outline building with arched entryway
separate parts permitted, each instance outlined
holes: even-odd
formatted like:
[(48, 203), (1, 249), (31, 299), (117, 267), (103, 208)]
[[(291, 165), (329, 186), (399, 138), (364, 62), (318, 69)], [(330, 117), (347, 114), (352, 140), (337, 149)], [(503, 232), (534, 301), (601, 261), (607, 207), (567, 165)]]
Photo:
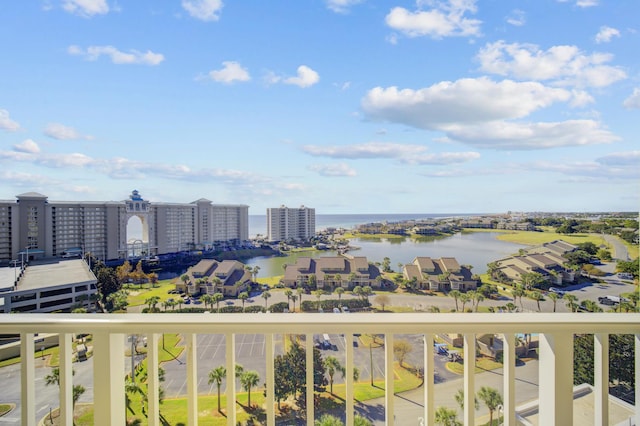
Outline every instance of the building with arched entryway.
[[(50, 201), (47, 196), (33, 192), (17, 195), (16, 200), (0, 201), (0, 263), (5, 264), (26, 259), (79, 256), (87, 252), (102, 260), (150, 256), (187, 250), (211, 248), (217, 244), (228, 244), (248, 240), (248, 205), (217, 205), (204, 198), (188, 203), (153, 202), (143, 199), (138, 191), (134, 189), (127, 200), (119, 201)], [(128, 226), (132, 220), (139, 222), (140, 233), (133, 238), (128, 233)]]

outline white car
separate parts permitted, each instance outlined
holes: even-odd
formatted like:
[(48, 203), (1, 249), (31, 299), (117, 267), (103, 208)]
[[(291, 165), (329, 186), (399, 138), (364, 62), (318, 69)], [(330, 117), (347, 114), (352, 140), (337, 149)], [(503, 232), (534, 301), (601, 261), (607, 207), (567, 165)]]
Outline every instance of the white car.
[(562, 290), (555, 287), (550, 287), (549, 291), (553, 293), (555, 293), (559, 295), (559, 296), (563, 296), (565, 295), (565, 291)]

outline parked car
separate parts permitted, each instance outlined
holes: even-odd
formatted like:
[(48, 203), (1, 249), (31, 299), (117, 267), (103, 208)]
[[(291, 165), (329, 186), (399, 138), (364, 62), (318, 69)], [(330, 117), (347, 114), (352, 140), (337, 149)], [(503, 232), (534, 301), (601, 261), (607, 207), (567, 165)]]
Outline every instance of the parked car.
[(564, 296), (566, 292), (558, 288), (554, 287), (550, 287), (549, 290), (550, 292), (558, 294), (560, 296)]

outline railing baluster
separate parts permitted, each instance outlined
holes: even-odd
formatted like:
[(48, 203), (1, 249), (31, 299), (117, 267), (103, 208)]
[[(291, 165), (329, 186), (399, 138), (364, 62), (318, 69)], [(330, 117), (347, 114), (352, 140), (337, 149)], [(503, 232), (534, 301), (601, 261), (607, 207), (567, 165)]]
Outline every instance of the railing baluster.
[(188, 426), (198, 426), (198, 401), (197, 397), (198, 393), (197, 388), (197, 334), (190, 333), (186, 335), (187, 352), (186, 356), (187, 370), (187, 391), (188, 401), (187, 409), (188, 411), (187, 416)]
[(539, 370), (539, 425), (568, 425), (573, 423), (573, 334), (569, 332), (539, 334), (540, 353)]
[(474, 417), (475, 413), (475, 375), (476, 353), (476, 344), (475, 335), (471, 333), (465, 333), (464, 336), (464, 390), (464, 425), (474, 425), (475, 423)]
[(275, 425), (275, 411), (274, 407), (275, 399), (274, 390), (275, 384), (275, 377), (274, 360), (275, 356), (274, 347), (274, 338), (273, 334), (269, 333), (265, 335), (266, 341), (266, 351), (265, 355), (266, 361), (266, 403), (267, 425), (271, 426)]
[(594, 336), (594, 389), (595, 393), (594, 398), (594, 416), (596, 425), (607, 425), (609, 422), (609, 335), (605, 333), (596, 333)]
[(20, 342), (21, 350), (21, 425), (26, 426), (36, 426), (35, 398), (35, 372), (34, 333), (21, 333), (21, 338)]
[(635, 334), (635, 420), (636, 424), (640, 424), (640, 334)]
[(433, 334), (428, 333), (424, 335), (424, 361), (423, 365), (424, 399), (424, 424), (427, 426), (433, 426), (435, 421), (434, 402), (434, 341)]
[(515, 382), (516, 378), (515, 371), (515, 333), (505, 333), (503, 336), (503, 413), (503, 422), (504, 426), (516, 426), (515, 413), (515, 406), (516, 402), (515, 397)]
[(346, 358), (345, 362), (346, 390), (346, 396), (345, 394), (346, 402), (345, 406), (346, 412), (346, 425), (352, 425), (354, 420), (354, 387), (353, 372), (354, 363), (353, 334), (349, 333), (345, 333), (345, 354)]
[(235, 426), (236, 424), (235, 399), (236, 391), (236, 386), (235, 369), (236, 365), (235, 356), (235, 333), (226, 333), (226, 355), (227, 375), (226, 379), (227, 413), (227, 426)]
[(385, 398), (386, 414), (385, 412), (386, 425), (393, 425), (395, 420), (394, 405), (394, 360), (393, 346), (394, 344), (394, 337), (392, 333), (386, 333), (384, 345), (385, 345)]
[(306, 422), (308, 426), (313, 426), (315, 418), (314, 403), (314, 382), (313, 341), (313, 334), (308, 334), (307, 332), (305, 341), (306, 365), (306, 415), (307, 417)]
[(72, 360), (72, 334), (66, 333), (60, 333), (58, 337), (59, 341), (59, 375), (60, 387), (59, 391), (60, 395), (60, 424), (64, 426), (73, 426), (73, 381), (72, 377), (73, 373)]
[(160, 424), (159, 411), (159, 378), (158, 369), (159, 365), (158, 360), (158, 342), (159, 344), (158, 334), (152, 333), (147, 335), (147, 379), (148, 389), (147, 393), (148, 403), (148, 424), (151, 426), (156, 426)]
[(94, 350), (94, 398), (94, 424), (100, 426), (109, 426), (124, 423), (126, 418), (125, 405), (124, 373), (125, 369), (124, 358), (124, 345), (125, 335), (106, 331), (101, 331), (93, 334)]

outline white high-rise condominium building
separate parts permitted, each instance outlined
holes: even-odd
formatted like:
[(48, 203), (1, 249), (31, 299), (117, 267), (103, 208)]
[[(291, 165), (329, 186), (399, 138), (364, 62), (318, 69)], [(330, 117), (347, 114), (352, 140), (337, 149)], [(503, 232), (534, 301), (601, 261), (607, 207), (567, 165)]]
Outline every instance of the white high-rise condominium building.
[(267, 240), (273, 242), (277, 241), (300, 240), (308, 240), (315, 235), (315, 209), (302, 206), (298, 208), (289, 208), (283, 205), (278, 208), (267, 208)]
[[(126, 201), (49, 201), (47, 196), (33, 192), (18, 195), (16, 200), (0, 200), (0, 264), (6, 264), (15, 259), (60, 257), (78, 255), (84, 252), (90, 252), (99, 259), (106, 260), (127, 258), (131, 256), (150, 256), (192, 249), (206, 249), (218, 243), (232, 243), (248, 240), (248, 205), (217, 205), (203, 198), (190, 203), (151, 202), (143, 199), (135, 189)], [(141, 236), (127, 236), (129, 221), (135, 217), (141, 227)]]

